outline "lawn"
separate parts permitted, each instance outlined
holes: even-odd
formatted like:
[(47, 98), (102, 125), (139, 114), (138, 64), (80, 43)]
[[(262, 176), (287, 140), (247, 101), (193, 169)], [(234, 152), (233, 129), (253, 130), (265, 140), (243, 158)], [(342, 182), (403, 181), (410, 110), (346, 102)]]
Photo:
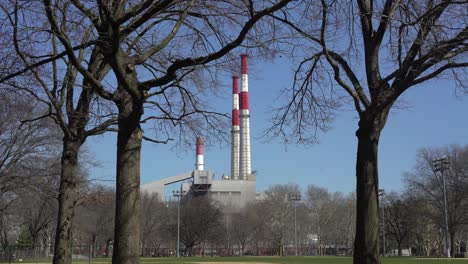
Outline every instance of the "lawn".
[[(275, 264), (273, 263), (283, 264), (349, 264), (353, 263), (351, 257), (202, 257), (194, 257), (186, 258), (184, 257), (179, 259), (175, 258), (142, 258), (140, 263), (145, 264), (215, 264), (228, 263), (235, 264), (247, 264), (251, 263), (264, 264)], [(468, 264), (468, 259), (434, 259), (412, 258), (384, 258), (381, 264), (434, 264), (451, 263), (460, 264), (464, 263)], [(93, 259), (91, 263), (98, 264), (110, 264), (112, 260), (99, 258), (100, 259)], [(88, 263), (88, 260), (76, 260), (72, 263)], [(37, 264), (48, 264), (52, 262), (41, 261)], [(20, 262), (23, 263), (36, 263), (34, 262)]]

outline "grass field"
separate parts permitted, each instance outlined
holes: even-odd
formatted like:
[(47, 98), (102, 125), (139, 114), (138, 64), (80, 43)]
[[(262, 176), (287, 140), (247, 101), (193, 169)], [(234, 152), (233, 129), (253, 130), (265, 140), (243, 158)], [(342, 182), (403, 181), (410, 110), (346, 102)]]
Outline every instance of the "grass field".
[[(352, 259), (348, 257), (202, 257), (195, 257), (185, 258), (186, 257), (178, 259), (174, 258), (142, 258), (140, 263), (145, 264), (225, 264), (248, 264), (253, 263), (262, 264), (310, 264), (352, 264)], [(464, 263), (468, 264), (468, 259), (436, 259), (414, 258), (384, 258), (381, 264), (436, 264), (451, 263), (460, 264)], [(93, 259), (91, 263), (98, 264), (111, 264), (111, 259)], [(77, 260), (72, 263), (88, 263), (88, 260)], [(48, 264), (52, 262), (44, 262), (42, 261), (37, 264)], [(24, 262), (23, 263), (37, 263), (35, 262)]]

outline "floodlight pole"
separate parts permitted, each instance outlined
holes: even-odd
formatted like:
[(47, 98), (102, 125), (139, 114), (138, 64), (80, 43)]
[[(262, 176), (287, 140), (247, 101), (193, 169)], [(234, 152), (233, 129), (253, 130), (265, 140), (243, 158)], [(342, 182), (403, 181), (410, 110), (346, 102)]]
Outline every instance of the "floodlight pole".
[(180, 191), (173, 191), (173, 195), (175, 198), (176, 196), (178, 200), (177, 205), (177, 258), (181, 257), (180, 256), (180, 201), (186, 192), (184, 191), (182, 191), (182, 185)]
[(444, 172), (445, 169), (449, 169), (449, 158), (447, 157), (442, 157), (444, 158), (440, 158), (433, 160), (432, 160), (434, 171), (435, 174), (438, 171), (440, 171), (442, 177), (443, 185), (444, 206), (445, 224), (445, 241), (446, 245), (447, 257), (450, 258), (450, 254), (449, 235), (448, 220), (447, 201), (446, 184), (446, 180)]
[(177, 256), (179, 259), (180, 255), (180, 196), (178, 196), (178, 207), (177, 205), (178, 210), (178, 214), (177, 229)]
[(385, 229), (385, 219), (384, 202), (384, 193), (385, 195), (384, 189), (379, 189), (378, 195), (381, 197), (382, 207), (382, 229), (383, 253), (383, 257), (386, 257), (386, 246)]
[(293, 193), (288, 196), (288, 200), (293, 202), (294, 204), (294, 226), (295, 244), (295, 256), (298, 256), (297, 235), (297, 217), (296, 219), (297, 212), (296, 214), (297, 208), (297, 202), (301, 200), (301, 194), (299, 193)]

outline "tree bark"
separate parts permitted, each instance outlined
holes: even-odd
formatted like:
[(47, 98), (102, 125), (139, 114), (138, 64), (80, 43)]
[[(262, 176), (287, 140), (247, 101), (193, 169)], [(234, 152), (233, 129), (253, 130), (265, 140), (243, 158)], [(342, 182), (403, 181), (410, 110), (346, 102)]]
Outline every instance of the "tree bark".
[(454, 257), (455, 251), (454, 244), (455, 246), (455, 232), (451, 231), (453, 232), (449, 232), (450, 240), (450, 256), (453, 257)]
[(92, 234), (92, 239), (91, 243), (92, 247), (91, 250), (91, 254), (92, 258), (95, 258), (96, 256), (96, 251), (95, 253), (96, 248), (97, 238), (97, 234), (95, 233)]
[(139, 217), (140, 205), (140, 161), (142, 138), (142, 130), (140, 126), (140, 120), (143, 113), (143, 102), (136, 100), (126, 91), (122, 87), (116, 91), (115, 100), (119, 109), (117, 150), (116, 204), (115, 229), (115, 238), (114, 251), (112, 263), (117, 264), (132, 264), (139, 263), (140, 243), (140, 221)]
[(65, 138), (63, 140), (63, 150), (61, 160), (61, 174), (58, 200), (59, 202), (59, 208), (56, 232), (54, 253), (53, 264), (68, 264), (72, 263), (72, 247), (73, 243), (72, 238), (72, 226), (73, 222), (75, 205), (77, 198), (77, 184), (78, 184), (76, 172), (78, 167), (78, 153), (82, 143)]
[(356, 221), (356, 233), (354, 245), (353, 264), (376, 264), (380, 263), (379, 254), (379, 216), (378, 193), (379, 184), (378, 183), (378, 146), (380, 135), (386, 120), (386, 114), (367, 114), (365, 113), (360, 116), (359, 127), (356, 133), (358, 140), (356, 171), (356, 192), (357, 198)]

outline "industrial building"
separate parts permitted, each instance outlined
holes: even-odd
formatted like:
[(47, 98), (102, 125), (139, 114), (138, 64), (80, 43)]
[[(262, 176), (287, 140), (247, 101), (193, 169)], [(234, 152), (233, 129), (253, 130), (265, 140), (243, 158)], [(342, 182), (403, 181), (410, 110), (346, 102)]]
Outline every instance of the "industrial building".
[(231, 142), (231, 176), (225, 176), (221, 179), (214, 179), (214, 173), (204, 168), (204, 153), (203, 138), (199, 136), (196, 140), (196, 162), (195, 169), (190, 172), (181, 174), (145, 184), (141, 186), (142, 191), (150, 193), (158, 193), (161, 200), (165, 198), (165, 187), (171, 184), (182, 182), (181, 189), (191, 196), (207, 195), (213, 199), (220, 202), (225, 208), (240, 209), (248, 203), (256, 199), (256, 174), (252, 171), (251, 166), (250, 135), (250, 121), (248, 87), (248, 58), (246, 54), (241, 54), (241, 85), (239, 93), (239, 76), (233, 76), (232, 81), (232, 119)]

